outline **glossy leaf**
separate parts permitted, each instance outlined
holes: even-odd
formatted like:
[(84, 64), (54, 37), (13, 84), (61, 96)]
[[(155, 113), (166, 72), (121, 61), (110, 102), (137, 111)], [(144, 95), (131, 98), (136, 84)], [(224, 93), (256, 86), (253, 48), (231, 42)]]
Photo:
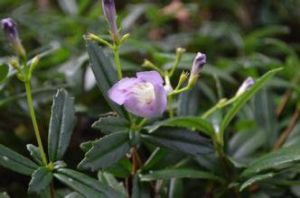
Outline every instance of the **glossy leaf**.
[(130, 197), (135, 198), (148, 198), (152, 197), (150, 195), (149, 189), (146, 184), (145, 182), (141, 182), (138, 175), (134, 175), (133, 178), (132, 192), (132, 196)]
[(60, 88), (54, 98), (52, 106), (50, 122), (49, 126), (48, 145), (48, 149), (49, 157), (50, 161), (55, 162), (53, 161), (61, 160), (66, 151), (70, 141), (71, 136), (73, 132), (75, 122), (75, 118), (74, 99), (68, 96), (68, 92)]
[(211, 153), (213, 152), (211, 143), (207, 139), (200, 136), (199, 134), (191, 132), (185, 130), (170, 128), (163, 128), (159, 130), (158, 129), (155, 133), (147, 134), (142, 134), (141, 136), (143, 141), (150, 143), (154, 145), (170, 149), (174, 151), (176, 151), (195, 156), (200, 156), (205, 153)]
[(197, 114), (199, 98), (200, 93), (198, 87), (196, 86), (194, 86), (194, 88), (188, 91), (181, 94), (180, 95), (178, 101), (178, 115), (181, 116), (193, 116)]
[(281, 169), (286, 167), (292, 164), (300, 161), (300, 148), (297, 144), (297, 146), (292, 146), (275, 151), (267, 154), (257, 159), (251, 163), (249, 165), (247, 169), (243, 171), (242, 176), (246, 177), (271, 169)]
[(211, 124), (207, 121), (199, 117), (174, 117), (176, 118), (171, 118), (161, 121), (155, 123), (151, 126), (149, 126), (148, 125), (147, 130), (151, 133), (155, 131), (159, 128), (163, 126), (180, 127), (198, 131), (210, 136), (212, 135), (214, 130)]
[(42, 160), (39, 150), (39, 148), (34, 145), (30, 144), (27, 144), (26, 147), (28, 151), (29, 151), (31, 156), (37, 164), (42, 165), (43, 163), (42, 164)]
[(34, 171), (34, 170), (38, 168), (38, 167), (34, 162), (29, 159), (10, 149), (0, 144), (0, 165), (13, 171), (17, 172), (21, 174), (27, 175), (31, 175)]
[(127, 157), (124, 157), (124, 158), (120, 160), (116, 163), (112, 165), (105, 169), (104, 170), (112, 174), (117, 177), (125, 178), (130, 176), (132, 169), (132, 165), (130, 161)]
[(95, 171), (101, 168), (105, 168), (111, 166), (125, 156), (125, 155), (129, 150), (130, 148), (129, 135), (127, 132), (120, 132), (116, 133), (113, 133), (102, 138), (92, 143), (93, 145), (91, 149), (85, 154), (85, 158), (80, 162), (79, 167), (79, 168), (88, 169)]
[(226, 114), (221, 124), (221, 132), (224, 133), (224, 131), (228, 125), (234, 117), (246, 103), (256, 92), (262, 88), (269, 79), (282, 69), (283, 68), (277, 68), (268, 72), (258, 79), (252, 87), (244, 93), (237, 99), (229, 110)]
[(107, 185), (124, 195), (125, 198), (127, 195), (126, 189), (124, 187), (122, 183), (123, 182), (120, 182), (111, 174), (107, 172), (101, 171), (99, 171), (98, 174), (98, 180), (102, 183)]
[(118, 79), (116, 70), (115, 70), (111, 61), (105, 54), (103, 51), (102, 47), (91, 41), (87, 41), (87, 50), (89, 55), (91, 66), (92, 69), (97, 82), (97, 84), (103, 96), (106, 100), (112, 109), (117, 112), (120, 116), (125, 117), (126, 114), (124, 110), (119, 106), (114, 103), (109, 99), (107, 94), (108, 90), (112, 87), (114, 83), (116, 83)]
[(100, 182), (95, 179), (88, 176), (82, 173), (73, 170), (67, 169), (59, 169), (54, 175), (57, 179), (85, 197), (94, 198), (105, 197), (109, 198), (120, 197), (120, 198), (125, 197), (110, 187)]
[(97, 121), (93, 123), (92, 127), (98, 129), (102, 132), (106, 134), (108, 134), (118, 132), (124, 132), (129, 131), (129, 122), (125, 119), (121, 117), (116, 117), (110, 116), (112, 117), (103, 117), (101, 118)]
[(191, 169), (185, 169), (181, 168), (183, 169), (170, 169), (154, 171), (150, 171), (149, 174), (144, 174), (140, 175), (141, 180), (144, 181), (161, 180), (159, 179), (168, 180), (174, 178), (181, 178), (200, 179), (205, 179), (210, 180), (217, 181), (221, 182), (222, 180), (223, 179), (211, 173), (203, 171)]
[(41, 167), (39, 168), (33, 172), (31, 180), (29, 184), (28, 192), (35, 193), (39, 193), (46, 189), (50, 184), (52, 180), (53, 176), (51, 171), (50, 171), (45, 167)]
[(267, 174), (258, 175), (251, 178), (246, 181), (241, 185), (240, 190), (241, 191), (242, 191), (246, 188), (250, 186), (255, 183), (259, 182), (263, 180), (265, 180), (273, 177), (275, 175), (272, 173), (265, 173)]
[(72, 192), (68, 194), (63, 198), (86, 198), (80, 194), (76, 192)]

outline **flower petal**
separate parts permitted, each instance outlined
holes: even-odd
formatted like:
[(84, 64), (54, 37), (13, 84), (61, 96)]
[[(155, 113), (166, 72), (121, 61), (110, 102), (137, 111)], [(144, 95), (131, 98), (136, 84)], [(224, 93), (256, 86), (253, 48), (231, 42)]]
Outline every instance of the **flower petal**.
[(163, 80), (160, 74), (156, 71), (146, 71), (144, 72), (139, 72), (136, 74), (137, 78), (143, 81), (152, 83), (153, 84), (158, 84), (162, 85), (163, 84)]
[(108, 91), (108, 95), (111, 100), (120, 105), (124, 104), (128, 97), (128, 93), (130, 92), (130, 88), (138, 82), (141, 81), (136, 78), (125, 78), (119, 81)]
[(165, 110), (167, 105), (167, 94), (163, 86), (161, 85), (154, 85), (155, 99), (154, 101), (148, 104), (146, 103), (141, 103), (135, 94), (128, 94), (127, 100), (124, 102), (124, 106), (125, 106), (127, 110), (135, 115), (146, 118), (148, 118), (148, 119), (160, 116)]
[(158, 114), (154, 117), (159, 116), (166, 110), (167, 106), (167, 92), (163, 86), (158, 85), (156, 86), (155, 87), (155, 95), (154, 108), (156, 109), (157, 113)]

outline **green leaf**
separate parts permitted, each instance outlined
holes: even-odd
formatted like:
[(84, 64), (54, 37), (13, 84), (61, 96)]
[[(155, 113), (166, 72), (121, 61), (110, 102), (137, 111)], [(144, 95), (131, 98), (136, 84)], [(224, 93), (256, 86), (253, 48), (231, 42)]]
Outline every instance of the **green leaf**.
[(166, 156), (167, 152), (165, 149), (161, 149), (160, 147), (157, 147), (151, 154), (150, 156), (144, 164), (142, 168), (142, 170), (149, 170), (155, 167), (156, 164), (159, 164), (162, 159)]
[(35, 193), (39, 193), (46, 189), (50, 184), (52, 180), (53, 176), (51, 171), (50, 171), (45, 167), (39, 167), (38, 169), (33, 172), (31, 180), (29, 184), (28, 192)]
[(105, 117), (99, 118), (99, 120), (93, 123), (92, 127), (98, 129), (102, 132), (106, 134), (108, 134), (118, 132), (124, 132), (129, 131), (129, 127), (130, 123), (125, 119), (121, 117), (116, 117), (110, 116), (112, 117)]
[(107, 172), (101, 171), (99, 171), (98, 174), (98, 180), (103, 183), (107, 185), (124, 195), (125, 198), (127, 195), (126, 189), (124, 188), (123, 184), (116, 179), (113, 175)]
[(211, 124), (207, 121), (199, 117), (194, 117), (190, 116), (192, 117), (179, 117), (171, 118), (161, 121), (155, 123), (151, 126), (147, 126), (146, 129), (151, 133), (155, 131), (159, 128), (163, 126), (180, 127), (186, 128), (191, 130), (195, 130), (203, 133), (210, 136), (212, 135), (214, 130)]
[(150, 192), (148, 187), (146, 183), (145, 182), (141, 182), (139, 177), (137, 174), (133, 176), (132, 187), (132, 196), (130, 197), (135, 198), (150, 198), (150, 196), (151, 192)]
[(168, 128), (163, 128), (159, 130), (158, 129), (155, 133), (147, 134), (143, 134), (141, 135), (142, 141), (144, 141), (154, 145), (170, 149), (176, 151), (195, 156), (200, 156), (203, 154), (207, 153), (211, 153), (213, 152), (211, 143), (207, 139), (200, 136), (199, 134), (180, 129)]
[(58, 169), (56, 173), (54, 173), (54, 175), (57, 179), (85, 197), (94, 198), (98, 198), (105, 197), (109, 198), (120, 197), (120, 198), (124, 197), (124, 196), (110, 187), (100, 182), (95, 179), (88, 176), (82, 173), (72, 170), (62, 168), (64, 169)]
[(107, 93), (110, 88), (116, 83), (118, 79), (117, 77), (117, 73), (111, 61), (105, 54), (103, 51), (102, 47), (91, 41), (87, 41), (87, 51), (89, 55), (91, 66), (92, 69), (99, 88), (102, 94), (112, 109), (117, 112), (120, 116), (125, 117), (125, 115), (127, 115), (124, 110), (109, 99)]
[(72, 192), (68, 194), (63, 198), (86, 198), (80, 194), (76, 192)]
[(129, 136), (128, 132), (119, 132), (117, 133), (113, 133), (102, 138), (94, 142), (93, 143), (93, 147), (85, 154), (85, 158), (82, 160), (78, 166), (80, 168), (86, 169), (90, 169), (93, 171), (95, 171), (101, 168), (105, 168), (110, 166), (120, 160), (129, 151), (130, 147)]
[(8, 74), (9, 70), (9, 68), (7, 64), (0, 64), (0, 83), (5, 80)]
[(43, 164), (39, 149), (39, 148), (34, 145), (30, 144), (27, 144), (26, 147), (28, 151), (29, 151), (31, 156), (37, 164), (41, 165)]
[(275, 175), (272, 173), (265, 173), (267, 174), (258, 175), (251, 178), (246, 181), (241, 185), (240, 190), (241, 191), (242, 191), (246, 188), (250, 186), (255, 183), (259, 182), (263, 180), (265, 180), (273, 177)]
[(181, 94), (180, 95), (178, 101), (178, 115), (181, 116), (186, 116), (197, 115), (197, 112), (199, 108), (196, 107), (198, 107), (199, 99), (200, 92), (197, 86), (194, 86), (192, 89)]
[(90, 141), (84, 142), (80, 144), (80, 148), (82, 151), (86, 153), (87, 152), (92, 148), (94, 142), (97, 141), (97, 140), (93, 141)]
[(141, 174), (140, 177), (142, 181), (147, 181), (158, 180), (162, 179), (163, 180), (169, 180), (173, 178), (181, 178), (200, 179), (204, 179), (222, 182), (223, 181), (222, 178), (219, 177), (213, 174), (208, 172), (191, 169), (185, 169), (181, 168), (183, 169), (170, 169), (154, 171), (150, 171), (149, 174)]
[(248, 177), (266, 170), (273, 169), (271, 170), (278, 169), (282, 169), (288, 167), (291, 163), (295, 163), (300, 161), (300, 148), (297, 144), (297, 146), (292, 146), (275, 151), (274, 151), (263, 156), (250, 163), (247, 169), (243, 171), (242, 176), (244, 177)]
[(244, 93), (234, 102), (232, 106), (226, 114), (221, 124), (221, 132), (223, 135), (224, 131), (230, 122), (234, 117), (246, 103), (256, 92), (262, 88), (269, 79), (282, 69), (283, 68), (277, 68), (268, 72), (258, 79), (252, 87)]
[(104, 170), (111, 173), (112, 174), (117, 177), (126, 178), (127, 176), (128, 178), (131, 173), (132, 169), (132, 165), (130, 161), (127, 157), (124, 157), (124, 158), (120, 160), (116, 163), (112, 165), (105, 169)]
[(69, 97), (68, 93), (64, 89), (60, 89), (54, 97), (52, 106), (50, 122), (49, 126), (48, 145), (48, 149), (49, 157), (50, 161), (55, 162), (53, 161), (61, 160), (66, 151), (70, 141), (71, 136), (73, 132), (75, 122), (75, 118), (74, 99)]
[(37, 164), (36, 164), (32, 161), (29, 159), (10, 149), (0, 144), (0, 165), (13, 171), (17, 172), (21, 174), (27, 175), (31, 175), (34, 171), (34, 170), (38, 168)]
[(184, 190), (183, 179), (171, 178), (173, 179), (170, 179), (169, 187), (167, 188), (169, 188), (168, 197), (173, 198), (180, 198), (184, 197)]

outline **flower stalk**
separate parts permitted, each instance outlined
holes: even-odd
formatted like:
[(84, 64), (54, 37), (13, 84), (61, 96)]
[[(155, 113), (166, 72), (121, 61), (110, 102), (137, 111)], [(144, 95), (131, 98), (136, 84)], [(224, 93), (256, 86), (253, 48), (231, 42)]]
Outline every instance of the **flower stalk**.
[(38, 126), (36, 117), (33, 105), (32, 93), (31, 88), (30, 80), (24, 82), (26, 91), (27, 101), (28, 106), (32, 122), (36, 139), (38, 144), (38, 148), (39, 148), (43, 164), (46, 165), (48, 164), (47, 159), (43, 146), (41, 138), (40, 133)]

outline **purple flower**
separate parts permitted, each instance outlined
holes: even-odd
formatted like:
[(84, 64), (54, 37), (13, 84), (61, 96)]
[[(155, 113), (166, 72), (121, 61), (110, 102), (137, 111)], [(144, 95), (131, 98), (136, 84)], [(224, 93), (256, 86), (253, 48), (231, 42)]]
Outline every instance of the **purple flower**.
[(201, 70), (206, 62), (206, 55), (200, 52), (199, 51), (193, 61), (193, 64), (191, 72), (191, 76), (195, 76), (198, 75)]
[(107, 20), (110, 25), (111, 29), (111, 31), (114, 37), (118, 37), (118, 30), (116, 20), (117, 16), (116, 13), (115, 4), (114, 0), (102, 0), (102, 3), (103, 13)]
[(18, 54), (23, 56), (25, 55), (25, 51), (23, 47), (19, 38), (18, 32), (16, 24), (14, 20), (10, 18), (6, 18), (1, 20), (1, 27), (3, 30), (6, 36), (10, 42), (12, 46), (16, 52)]
[(236, 96), (238, 96), (242, 94), (252, 86), (255, 82), (253, 78), (252, 77), (248, 77), (242, 84), (239, 88), (237, 92), (236, 91)]
[(18, 40), (18, 33), (17, 29), (16, 24), (11, 18), (6, 18), (1, 20), (1, 26), (4, 31), (4, 32), (9, 40), (12, 41), (16, 40), (17, 38)]
[(124, 105), (127, 110), (135, 115), (146, 118), (152, 118), (160, 116), (165, 110), (167, 105), (167, 93), (164, 88), (163, 84), (163, 80), (158, 72), (154, 71), (148, 71), (144, 72), (139, 72), (136, 74), (137, 78), (125, 78), (119, 81), (108, 91), (108, 95), (111, 100), (120, 105)]
[(194, 84), (198, 78), (198, 76), (203, 67), (206, 62), (206, 55), (200, 52), (198, 52), (195, 58), (194, 58), (192, 67), (190, 76), (189, 80), (189, 84)]

